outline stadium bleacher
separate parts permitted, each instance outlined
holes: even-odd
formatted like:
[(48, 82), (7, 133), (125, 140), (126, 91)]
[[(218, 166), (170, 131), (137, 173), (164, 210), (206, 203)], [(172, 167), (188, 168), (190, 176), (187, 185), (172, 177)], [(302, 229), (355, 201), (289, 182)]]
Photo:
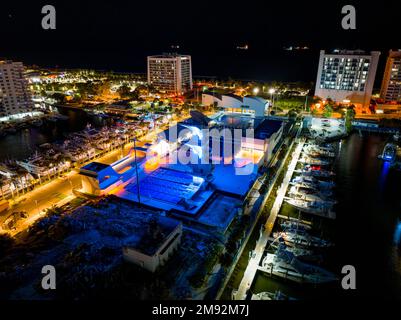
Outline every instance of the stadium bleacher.
[[(183, 199), (189, 200), (199, 189), (202, 183), (194, 182), (194, 177), (187, 173), (161, 168), (160, 168), (149, 174), (143, 179), (140, 182), (140, 194), (145, 197), (157, 200), (176, 204)], [(135, 182), (124, 188), (129, 192), (135, 194), (137, 193), (137, 186)]]

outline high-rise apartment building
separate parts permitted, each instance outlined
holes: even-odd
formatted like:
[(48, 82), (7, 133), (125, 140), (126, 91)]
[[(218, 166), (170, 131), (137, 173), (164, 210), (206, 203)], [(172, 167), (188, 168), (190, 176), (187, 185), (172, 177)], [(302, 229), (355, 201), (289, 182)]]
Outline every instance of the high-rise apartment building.
[(153, 86), (156, 90), (170, 94), (182, 94), (192, 89), (192, 75), (191, 56), (187, 55), (169, 54), (162, 54), (164, 55), (148, 56), (147, 59), (147, 68), (148, 84)]
[(8, 60), (0, 60), (0, 117), (3, 117), (32, 111), (33, 105), (31, 94), (28, 86), (28, 82), (24, 75), (24, 65), (20, 62), (15, 62)]
[(383, 79), (380, 94), (381, 98), (387, 101), (401, 101), (401, 50), (394, 51), (390, 50), (387, 60)]
[(330, 98), (336, 102), (341, 103), (345, 102), (354, 104), (358, 107), (368, 107), (370, 102), (373, 87), (380, 53), (377, 51), (373, 51), (369, 54), (362, 51), (349, 51), (345, 50), (341, 51), (337, 50), (331, 54), (327, 54), (324, 50), (321, 50), (315, 91), (315, 95), (325, 99)]

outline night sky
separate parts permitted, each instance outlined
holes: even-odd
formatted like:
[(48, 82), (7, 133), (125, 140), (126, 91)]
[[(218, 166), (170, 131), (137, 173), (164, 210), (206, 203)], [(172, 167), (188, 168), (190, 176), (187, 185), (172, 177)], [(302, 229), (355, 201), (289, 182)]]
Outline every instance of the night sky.
[[(120, 71), (146, 72), (146, 55), (172, 51), (191, 54), (193, 58), (193, 75), (231, 77), (249, 79), (292, 81), (296, 80), (315, 81), (319, 50), (338, 48), (376, 50), (382, 51), (381, 62), (383, 66), (388, 49), (401, 48), (400, 1), (379, 1), (374, 5), (365, 2), (347, 1), (245, 1), (241, 2), (225, 1), (108, 1), (104, 3), (97, 1), (33, 1), (29, 4), (19, 0), (4, 0), (0, 10), (0, 56), (22, 61), (27, 64), (36, 64), (40, 66), (75, 68), (81, 67)], [(43, 30), (41, 26), (41, 7), (46, 4), (55, 5), (57, 12), (57, 30)], [(341, 7), (350, 3), (356, 7), (357, 19), (357, 30), (342, 30), (341, 25)], [(283, 46), (307, 46), (312, 49), (304, 52), (284, 51)], [(247, 51), (235, 50), (236, 46), (246, 44), (250, 45)], [(180, 50), (171, 50), (170, 45), (180, 45)]]

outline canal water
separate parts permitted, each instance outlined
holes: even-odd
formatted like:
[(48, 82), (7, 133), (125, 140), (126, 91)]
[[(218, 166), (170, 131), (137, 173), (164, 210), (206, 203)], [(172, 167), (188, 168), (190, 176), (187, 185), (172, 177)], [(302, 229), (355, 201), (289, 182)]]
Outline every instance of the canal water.
[(10, 133), (5, 136), (0, 138), (0, 162), (1, 162), (7, 159), (14, 159), (21, 160), (30, 156), (37, 148), (41, 144), (54, 142), (63, 139), (66, 134), (83, 130), (89, 122), (94, 127), (101, 127), (111, 122), (111, 119), (105, 119), (94, 116), (89, 116), (84, 110), (67, 108), (58, 108), (59, 113), (63, 115), (68, 116), (68, 120), (58, 120), (54, 122), (46, 120), (41, 127), (32, 127), (20, 130), (13, 134)]
[[(318, 227), (321, 236), (328, 238), (335, 243), (335, 248), (325, 251), (323, 267), (341, 276), (341, 270), (343, 265), (353, 265), (356, 270), (356, 290), (342, 290), (340, 282), (325, 286), (306, 286), (269, 278), (262, 273), (258, 274), (251, 288), (253, 293), (279, 290), (293, 297), (301, 299), (316, 298), (324, 299), (333, 298), (364, 298), (368, 297), (381, 298), (401, 298), (401, 171), (390, 170), (388, 163), (381, 162), (378, 157), (389, 137), (384, 135), (364, 133), (362, 136), (354, 134), (339, 143), (339, 152), (334, 165), (336, 173), (336, 196), (338, 203), (335, 208), (337, 219), (333, 221), (317, 218), (313, 219), (314, 225)], [(284, 205), (280, 213), (285, 215), (298, 216), (297, 212), (288, 205)], [(310, 220), (312, 216), (306, 215), (301, 217)]]

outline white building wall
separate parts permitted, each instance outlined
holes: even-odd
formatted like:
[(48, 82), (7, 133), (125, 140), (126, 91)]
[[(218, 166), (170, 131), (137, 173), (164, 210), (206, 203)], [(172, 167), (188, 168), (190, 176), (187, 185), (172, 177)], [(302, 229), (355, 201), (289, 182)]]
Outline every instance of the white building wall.
[[(193, 86), (192, 81), (192, 70), (191, 57), (186, 55), (161, 55), (157, 56), (147, 56), (147, 78), (148, 84), (153, 86), (158, 90), (168, 93), (178, 94), (182, 94), (189, 90), (191, 90)], [(189, 74), (188, 78), (182, 76)]]
[[(346, 51), (332, 54), (326, 54), (324, 50), (320, 51), (319, 65), (316, 82), (315, 95), (323, 99), (330, 98), (336, 102), (341, 103), (345, 100), (350, 100), (351, 103), (364, 107), (368, 107), (369, 105), (375, 79), (380, 52), (372, 51), (371, 54), (363, 54), (359, 52)], [(348, 90), (333, 88), (321, 88), (326, 84), (322, 82), (322, 76), (325, 67), (324, 65), (325, 59), (344, 59), (369, 60), (369, 67), (366, 79), (362, 79), (362, 76), (360, 72), (356, 72), (354, 80), (351, 84), (357, 86), (352, 90)], [(344, 79), (344, 77), (341, 78), (342, 74), (336, 70), (335, 77), (333, 77), (334, 85), (335, 87), (340, 86)], [(363, 90), (358, 90), (363, 82), (364, 88)]]
[(227, 108), (240, 108), (243, 106), (243, 102), (233, 97), (225, 95), (223, 95), (222, 98), (221, 106)]
[(241, 109), (245, 112), (249, 110), (253, 111), (256, 117), (263, 117), (265, 113), (265, 110), (267, 106), (267, 102), (263, 99), (256, 97), (243, 97), (242, 100), (236, 98), (228, 95), (222, 95), (221, 101), (219, 98), (208, 93), (202, 93), (202, 104), (207, 106), (216, 103), (218, 107), (229, 109)]
[(255, 111), (255, 116), (258, 117), (263, 117), (265, 113), (266, 105), (267, 107), (267, 102), (261, 99), (257, 98), (248, 97), (244, 97), (243, 100), (243, 105), (245, 106), (249, 106), (250, 109)]
[(202, 104), (206, 106), (208, 106), (213, 105), (216, 101), (218, 104), (218, 106), (220, 106), (222, 101), (212, 95), (203, 93), (202, 96)]
[[(155, 254), (151, 256), (143, 253), (129, 246), (123, 247), (123, 257), (126, 261), (137, 265), (151, 272), (155, 272), (159, 267), (165, 264), (173, 253), (178, 247), (181, 241), (182, 233), (182, 224), (180, 223), (177, 227), (169, 236), (159, 248)], [(169, 247), (162, 253), (162, 252), (166, 245)], [(173, 238), (174, 242), (170, 242)]]
[(15, 62), (8, 60), (0, 60), (0, 117), (3, 117), (32, 111), (34, 105), (32, 99), (31, 93), (28, 86), (28, 81), (25, 77), (24, 72), (24, 65), (20, 62)]

